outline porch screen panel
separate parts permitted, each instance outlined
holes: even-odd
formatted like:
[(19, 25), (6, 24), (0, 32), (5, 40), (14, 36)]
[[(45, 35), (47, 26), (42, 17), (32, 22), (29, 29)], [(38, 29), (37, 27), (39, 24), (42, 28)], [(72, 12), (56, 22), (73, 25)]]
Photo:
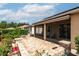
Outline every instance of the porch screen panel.
[(32, 27), (32, 29), (31, 33), (34, 34), (34, 27)]
[(36, 34), (40, 33), (39, 32), (38, 27), (36, 27)]
[(59, 26), (59, 30), (60, 36), (58, 37), (67, 38), (65, 39), (70, 39), (70, 24), (62, 24), (60, 25)]
[(43, 33), (43, 27), (42, 26), (38, 26), (37, 28), (36, 26), (36, 34), (38, 35), (42, 35)]
[(42, 33), (42, 29), (43, 31), (42, 27), (39, 27), (39, 33), (41, 36)]

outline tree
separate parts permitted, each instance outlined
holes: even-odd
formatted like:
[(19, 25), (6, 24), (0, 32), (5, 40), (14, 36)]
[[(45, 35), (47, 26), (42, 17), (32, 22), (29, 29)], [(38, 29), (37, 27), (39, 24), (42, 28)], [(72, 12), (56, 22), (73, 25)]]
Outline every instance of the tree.
[(0, 28), (6, 28), (7, 24), (7, 22), (3, 21), (0, 23)]

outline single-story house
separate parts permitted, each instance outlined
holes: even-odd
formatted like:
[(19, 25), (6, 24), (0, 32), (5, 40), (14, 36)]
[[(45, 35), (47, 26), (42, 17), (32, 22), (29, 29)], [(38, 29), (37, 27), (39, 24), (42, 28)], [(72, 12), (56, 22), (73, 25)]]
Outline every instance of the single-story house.
[(22, 25), (17, 28), (25, 29), (29, 29), (29, 24), (25, 24), (27, 25)]
[(79, 35), (79, 7), (77, 7), (72, 9), (71, 9), (57, 14), (46, 18), (44, 19), (42, 20), (44, 21), (40, 21), (32, 24), (31, 29), (31, 35), (42, 39), (44, 40), (51, 41), (57, 40), (55, 41), (64, 40), (72, 42), (71, 43), (71, 48), (75, 48), (75, 37)]

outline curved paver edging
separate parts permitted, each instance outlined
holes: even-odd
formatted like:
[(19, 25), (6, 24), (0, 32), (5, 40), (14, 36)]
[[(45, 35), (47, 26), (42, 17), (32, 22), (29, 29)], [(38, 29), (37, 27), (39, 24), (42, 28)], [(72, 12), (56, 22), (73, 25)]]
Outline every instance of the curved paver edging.
[(23, 41), (22, 43), (22, 38), (16, 38), (16, 40), (15, 38), (16, 42), (18, 45), (21, 55), (22, 56), (28, 56), (29, 55), (26, 49), (26, 46), (25, 48)]

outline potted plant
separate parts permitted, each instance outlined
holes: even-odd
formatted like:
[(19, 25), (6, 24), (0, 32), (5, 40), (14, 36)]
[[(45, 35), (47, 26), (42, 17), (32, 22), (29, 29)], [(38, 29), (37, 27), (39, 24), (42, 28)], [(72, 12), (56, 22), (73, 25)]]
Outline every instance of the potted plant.
[(77, 52), (79, 55), (79, 37), (78, 35), (75, 39), (75, 41)]

